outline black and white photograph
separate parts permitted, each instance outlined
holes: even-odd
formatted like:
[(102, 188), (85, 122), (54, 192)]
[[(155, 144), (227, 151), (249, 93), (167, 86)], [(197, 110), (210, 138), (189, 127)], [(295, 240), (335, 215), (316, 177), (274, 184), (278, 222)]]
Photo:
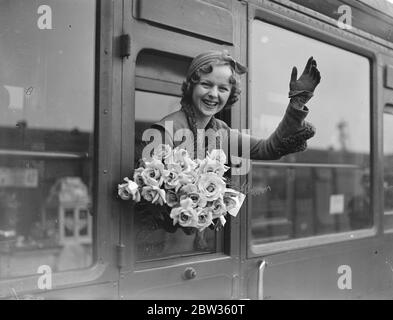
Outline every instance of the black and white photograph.
[(133, 306), (143, 319), (231, 317), (247, 320), (255, 300), (393, 300), (393, 0), (0, 0), (0, 300), (139, 300)]

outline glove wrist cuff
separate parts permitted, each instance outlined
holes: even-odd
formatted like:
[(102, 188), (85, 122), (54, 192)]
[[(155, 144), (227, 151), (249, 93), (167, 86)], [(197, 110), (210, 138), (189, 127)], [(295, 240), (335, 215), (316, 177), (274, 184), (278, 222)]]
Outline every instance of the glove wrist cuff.
[(289, 93), (288, 97), (291, 98), (297, 96), (305, 96), (309, 99), (313, 96), (313, 92), (305, 90), (290, 90)]

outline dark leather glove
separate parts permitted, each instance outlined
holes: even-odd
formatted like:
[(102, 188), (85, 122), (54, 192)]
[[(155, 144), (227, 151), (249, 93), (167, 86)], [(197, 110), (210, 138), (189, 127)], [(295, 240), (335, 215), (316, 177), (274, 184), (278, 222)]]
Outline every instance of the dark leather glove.
[(314, 91), (317, 86), (320, 82), (321, 78), (319, 70), (317, 68), (317, 62), (311, 56), (306, 65), (302, 74), (298, 80), (297, 77), (297, 68), (293, 67), (289, 86), (290, 88), (289, 96), (290, 98), (301, 95), (306, 96), (309, 98), (307, 100), (312, 97)]

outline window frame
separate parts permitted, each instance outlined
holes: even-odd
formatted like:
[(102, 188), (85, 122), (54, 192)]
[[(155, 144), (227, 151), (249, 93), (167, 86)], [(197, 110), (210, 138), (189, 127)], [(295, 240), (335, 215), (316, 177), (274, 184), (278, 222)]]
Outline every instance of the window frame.
[[(385, 220), (385, 216), (392, 216), (393, 214), (393, 209), (391, 210), (386, 211), (384, 206), (383, 208), (383, 218), (382, 222), (383, 226), (384, 234), (393, 234), (393, 228), (385, 228), (384, 222)], [(385, 126), (384, 116), (387, 114), (393, 117), (393, 105), (389, 103), (388, 103), (384, 105), (382, 117), (383, 127)], [(385, 151), (383, 148), (383, 157), (385, 157)], [(385, 138), (384, 131), (383, 133), (383, 139)], [(385, 202), (385, 198), (384, 196), (383, 205)]]
[[(182, 56), (191, 60), (204, 48), (208, 50), (221, 50), (226, 49), (231, 52), (231, 47), (195, 37), (188, 37), (181, 33), (175, 33), (153, 26), (148, 26), (132, 20), (126, 23), (126, 29), (132, 30), (131, 35), (131, 44), (132, 50), (130, 58), (124, 61), (125, 65), (123, 81), (123, 110), (122, 114), (123, 122), (127, 121), (127, 125), (123, 125), (122, 132), (122, 143), (121, 177), (125, 177), (134, 166), (134, 156), (135, 148), (134, 144), (135, 118), (135, 91), (139, 90), (152, 93), (176, 95), (181, 94), (181, 83), (177, 84), (159, 79), (150, 79), (136, 76), (137, 58), (143, 50), (154, 51), (167, 55)], [(227, 231), (224, 236), (222, 251), (214, 253), (192, 255), (185, 257), (179, 256), (147, 261), (136, 262), (133, 241), (131, 237), (134, 224), (132, 215), (128, 211), (124, 204), (121, 211), (121, 241), (128, 248), (125, 254), (125, 261), (120, 271), (121, 274), (131, 274), (135, 272), (144, 272), (148, 270), (156, 270), (160, 268), (166, 268), (170, 265), (174, 266), (192, 263), (219, 261), (230, 261), (236, 258), (240, 248), (239, 219), (230, 219), (225, 226)], [(223, 117), (226, 121), (228, 115), (233, 124), (237, 119), (232, 109), (229, 115), (223, 110)], [(174, 37), (169, 41), (163, 41), (163, 36), (169, 33)], [(173, 44), (178, 40), (185, 44), (179, 47)], [(149, 37), (144, 37), (145, 33), (149, 33)]]
[[(315, 17), (310, 17), (298, 12), (287, 9), (275, 4), (264, 3), (259, 5), (249, 4), (248, 13), (248, 28), (249, 32), (248, 41), (248, 61), (251, 61), (251, 34), (253, 30), (253, 21), (258, 20), (286, 30), (294, 32), (306, 37), (317, 40), (367, 58), (370, 62), (370, 155), (371, 191), (370, 198), (371, 204), (370, 209), (373, 215), (374, 221), (372, 228), (346, 232), (335, 233), (254, 245), (252, 245), (251, 225), (252, 221), (251, 214), (252, 203), (249, 196), (247, 200), (247, 224), (245, 232), (247, 236), (247, 258), (253, 258), (267, 254), (274, 254), (285, 251), (309, 248), (322, 245), (360, 239), (377, 237), (382, 231), (381, 217), (383, 213), (381, 204), (382, 199), (380, 182), (381, 173), (379, 169), (378, 157), (381, 153), (380, 137), (381, 133), (377, 130), (380, 120), (378, 105), (381, 93), (377, 90), (380, 85), (380, 71), (378, 67), (381, 59), (377, 52), (379, 46), (365, 39), (347, 31), (337, 28), (336, 21), (332, 19), (327, 23), (321, 20), (317, 13)], [(249, 80), (248, 85), (247, 118), (251, 125), (252, 110), (251, 99), (251, 84)], [(247, 179), (251, 184), (252, 178), (250, 172)], [(251, 65), (248, 73), (252, 73)]]
[[(176, 253), (166, 256), (143, 260), (134, 260), (133, 262), (136, 270), (140, 270), (168, 265), (168, 262), (175, 263), (179, 261), (190, 261), (206, 259), (220, 258), (224, 258), (231, 255), (227, 243), (231, 241), (229, 228), (223, 229), (224, 235), (216, 238), (216, 252), (210, 252)], [(176, 83), (157, 78), (149, 78), (141, 76), (135, 73), (135, 83), (133, 117), (133, 121), (135, 124), (135, 117), (136, 105), (135, 100), (137, 91), (142, 92), (170, 96), (179, 98), (179, 106), (180, 108), (181, 90), (182, 82), (176, 82)], [(146, 52), (149, 53), (154, 52), (159, 54), (176, 56), (178, 53), (175, 54), (168, 51), (145, 48), (141, 48), (136, 54), (135, 71), (138, 66), (138, 58)], [(190, 64), (193, 58), (187, 56), (181, 56), (184, 58), (188, 58)], [(234, 222), (228, 221), (228, 225)]]

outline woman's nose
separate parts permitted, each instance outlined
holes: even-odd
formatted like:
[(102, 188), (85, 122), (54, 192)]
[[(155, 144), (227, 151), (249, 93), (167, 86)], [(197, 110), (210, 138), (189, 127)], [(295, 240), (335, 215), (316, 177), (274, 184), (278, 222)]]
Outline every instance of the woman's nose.
[(212, 86), (209, 91), (209, 97), (218, 97), (218, 88), (216, 86)]

